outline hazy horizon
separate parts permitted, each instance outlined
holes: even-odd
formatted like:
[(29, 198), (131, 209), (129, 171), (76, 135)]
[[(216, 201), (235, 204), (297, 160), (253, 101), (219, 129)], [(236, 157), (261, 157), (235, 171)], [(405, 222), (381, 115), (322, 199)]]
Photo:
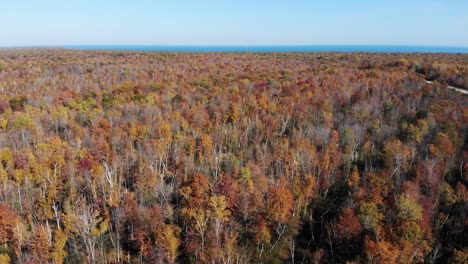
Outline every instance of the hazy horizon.
[(409, 45), (405, 46), (391, 45), (270, 45), (266, 46), (256, 45), (247, 46), (237, 45), (202, 45), (112, 45), (65, 45), (61, 46), (46, 46), (0, 47), (0, 50), (19, 49), (17, 50), (40, 49), (56, 49), (77, 50), (84, 51), (88, 50), (95, 51), (112, 51), (135, 52), (153, 52), (198, 53), (327, 53), (331, 52), (346, 53), (451, 53), (468, 54), (468, 47), (444, 46), (416, 46)]
[(200, 3), (185, 0), (168, 2), (143, 0), (136, 3), (121, 0), (111, 1), (70, 1), (46, 0), (40, 2), (29, 0), (3, 2), (0, 23), (5, 26), (0, 27), (0, 47), (64, 46), (75, 45), (136, 45), (201, 46), (286, 46), (343, 45), (429, 46), (462, 47), (468, 46), (468, 34), (463, 34), (468, 23), (468, 2), (458, 0), (438, 1), (425, 1), (417, 0), (410, 3), (401, 0), (389, 2), (365, 1), (356, 2), (337, 0), (327, 2), (298, 0), (285, 2), (281, 1), (257, 1), (253, 3), (246, 0), (234, 1), (217, 1), (211, 0)]
[(0, 48), (59, 48), (82, 47), (89, 47), (93, 46), (98, 47), (248, 47), (246, 48), (253, 47), (325, 47), (329, 46), (340, 47), (424, 47), (431, 48), (429, 47), (440, 48), (468, 48), (468, 45), (442, 45), (408, 44), (251, 44), (253, 45), (246, 44), (242, 45), (242, 44), (237, 45), (231, 44), (161, 44), (144, 44), (132, 43), (128, 44), (124, 43), (120, 44), (108, 43), (99, 44), (89, 43), (85, 43), (83, 44), (60, 44), (42, 45), (42, 44), (1, 46), (0, 44)]

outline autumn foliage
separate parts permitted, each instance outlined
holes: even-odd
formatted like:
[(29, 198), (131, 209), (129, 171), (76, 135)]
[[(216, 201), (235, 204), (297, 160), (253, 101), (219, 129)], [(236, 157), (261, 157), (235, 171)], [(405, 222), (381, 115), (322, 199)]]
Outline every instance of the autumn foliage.
[[(447, 86), (467, 87), (468, 56), (457, 54), (347, 54), (321, 53), (299, 54), (196, 54), (45, 50), (1, 50), (0, 58), (0, 263), (375, 263), (467, 263), (468, 164), (468, 99)], [(435, 81), (428, 85), (423, 79)]]

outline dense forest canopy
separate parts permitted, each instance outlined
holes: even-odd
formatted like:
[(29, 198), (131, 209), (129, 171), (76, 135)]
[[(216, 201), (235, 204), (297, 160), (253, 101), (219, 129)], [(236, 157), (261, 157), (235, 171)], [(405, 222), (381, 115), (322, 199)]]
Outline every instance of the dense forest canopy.
[(468, 54), (359, 54), (333, 53), (287, 54), (224, 54), (154, 53), (52, 50), (2, 50), (0, 54), (0, 263), (386, 263), (467, 263), (468, 257), (468, 163), (468, 97), (448, 88), (452, 86), (468, 90)]

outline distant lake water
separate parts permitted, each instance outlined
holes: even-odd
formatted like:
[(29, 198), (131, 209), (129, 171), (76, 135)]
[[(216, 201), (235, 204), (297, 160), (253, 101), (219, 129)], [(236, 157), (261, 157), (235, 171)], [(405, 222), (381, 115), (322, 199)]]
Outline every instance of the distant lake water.
[(299, 53), (308, 52), (334, 52), (371, 53), (464, 53), (468, 53), (468, 47), (455, 47), (433, 46), (407, 46), (351, 45), (321, 45), (299, 46), (170, 46), (158, 45), (154, 46), (134, 45), (70, 45), (63, 48), (78, 50), (99, 50), (122, 51), (160, 52), (197, 52), (204, 53), (217, 52), (227, 52), (242, 53), (246, 52), (253, 53), (288, 53), (295, 52)]

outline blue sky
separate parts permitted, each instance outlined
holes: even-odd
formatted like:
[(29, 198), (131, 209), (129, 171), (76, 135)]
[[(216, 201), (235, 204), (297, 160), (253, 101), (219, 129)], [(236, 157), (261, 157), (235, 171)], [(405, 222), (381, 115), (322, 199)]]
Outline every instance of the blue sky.
[(149, 0), (2, 0), (0, 4), (0, 46), (63, 45), (106, 44), (177, 45), (324, 45), (328, 44), (343, 45), (351, 44), (386, 45), (425, 45), (468, 46), (468, 0), (409, 1), (395, 0), (390, 1), (372, 0), (355, 1), (351, 0), (231, 0), (169, 0), (165, 1)]

